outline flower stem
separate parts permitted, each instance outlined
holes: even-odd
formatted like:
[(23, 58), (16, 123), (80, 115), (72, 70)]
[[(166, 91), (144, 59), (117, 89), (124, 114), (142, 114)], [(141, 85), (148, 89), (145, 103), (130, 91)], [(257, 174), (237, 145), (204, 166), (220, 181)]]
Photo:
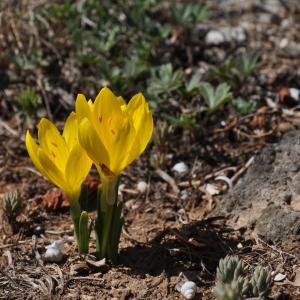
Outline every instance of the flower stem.
[(98, 196), (98, 203), (97, 212), (98, 214), (96, 222), (97, 249), (97, 254), (100, 259), (105, 257), (110, 258), (114, 263), (116, 260), (118, 247), (118, 243), (122, 225), (120, 217), (121, 211), (121, 205), (117, 201), (118, 184), (119, 180), (117, 176), (116, 177), (102, 178), (102, 184)]
[(73, 222), (74, 226), (74, 230), (79, 254), (87, 254), (88, 252), (89, 237), (88, 230), (88, 216), (86, 211), (82, 211), (78, 198), (71, 195), (68, 195), (70, 206), (70, 212)]

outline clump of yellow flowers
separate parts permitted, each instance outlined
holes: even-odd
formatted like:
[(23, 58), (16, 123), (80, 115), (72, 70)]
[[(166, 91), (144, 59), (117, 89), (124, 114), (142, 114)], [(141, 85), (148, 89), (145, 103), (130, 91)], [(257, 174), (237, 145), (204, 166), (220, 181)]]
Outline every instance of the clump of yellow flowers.
[(88, 252), (91, 228), (92, 223), (89, 222), (88, 213), (82, 204), (92, 200), (86, 198), (87, 193), (83, 192), (83, 183), (89, 172), (93, 163), (96, 167), (101, 178), (101, 185), (98, 190), (97, 203), (97, 216), (95, 222), (96, 243), (97, 255), (99, 259), (105, 257), (115, 261), (117, 257), (119, 240), (122, 227), (124, 221), (121, 215), (122, 203), (118, 201), (118, 186), (120, 173), (144, 151), (152, 135), (153, 129), (153, 119), (147, 103), (144, 97), (141, 93), (134, 95), (127, 104), (123, 98), (116, 96), (106, 87), (101, 89), (95, 100), (87, 100), (83, 94), (79, 94), (76, 100), (75, 111), (67, 118), (62, 135), (50, 121), (44, 118), (38, 124), (38, 145), (27, 131), (26, 136), (26, 147), (32, 161), (39, 171), (67, 194), (70, 204), (70, 210), (74, 225), (79, 253), (84, 254)]

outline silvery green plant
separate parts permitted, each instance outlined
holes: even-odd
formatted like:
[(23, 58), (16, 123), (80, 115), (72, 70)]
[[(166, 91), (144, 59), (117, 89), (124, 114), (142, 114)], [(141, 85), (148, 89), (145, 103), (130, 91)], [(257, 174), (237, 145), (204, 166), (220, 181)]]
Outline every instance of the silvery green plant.
[(219, 109), (220, 107), (230, 100), (231, 100), (232, 96), (231, 92), (230, 91), (231, 87), (226, 83), (219, 84), (215, 89), (210, 83), (204, 82), (199, 86), (199, 91), (201, 95), (205, 101), (207, 105), (207, 106), (202, 108), (202, 111), (206, 111), (210, 113), (212, 113)]
[(17, 223), (16, 218), (21, 214), (25, 207), (24, 203), (23, 203), (22, 199), (17, 191), (13, 191), (15, 192), (9, 192), (4, 194), (3, 203), (3, 209), (8, 222), (11, 226), (14, 233), (17, 229)]
[(149, 95), (157, 96), (166, 94), (167, 95), (168, 95), (172, 92), (178, 89), (182, 86), (182, 81), (183, 71), (180, 69), (174, 70), (172, 64), (168, 63), (160, 66), (157, 68), (153, 68), (151, 71), (151, 76), (149, 80), (148, 81), (148, 87), (147, 92), (148, 90)]
[(213, 290), (214, 295), (220, 300), (238, 300), (243, 299), (243, 296), (246, 295), (250, 287), (248, 279), (245, 278), (240, 276), (235, 280), (231, 281), (230, 283), (226, 283), (218, 282), (214, 289)]
[(272, 282), (272, 277), (269, 271), (265, 269), (258, 265), (255, 269), (253, 276), (251, 277), (250, 284), (251, 282), (253, 296), (258, 297), (265, 297), (269, 292)]
[(222, 300), (238, 300), (245, 299), (245, 296), (252, 296), (261, 298), (267, 296), (269, 292), (272, 282), (272, 278), (270, 273), (266, 270), (260, 266), (255, 269), (253, 276), (249, 280), (245, 275), (245, 266), (243, 262), (236, 256), (227, 256), (220, 260), (216, 275), (216, 285), (213, 290), (213, 292), (217, 299)]
[(221, 283), (231, 283), (231, 282), (236, 280), (243, 275), (245, 269), (243, 261), (239, 260), (240, 259), (236, 256), (225, 256), (227, 257), (223, 258), (219, 261), (219, 265), (217, 269), (216, 280)]
[(253, 53), (244, 53), (240, 58), (238, 61), (237, 66), (238, 71), (246, 78), (248, 78), (255, 70), (257, 68), (259, 57), (257, 54)]

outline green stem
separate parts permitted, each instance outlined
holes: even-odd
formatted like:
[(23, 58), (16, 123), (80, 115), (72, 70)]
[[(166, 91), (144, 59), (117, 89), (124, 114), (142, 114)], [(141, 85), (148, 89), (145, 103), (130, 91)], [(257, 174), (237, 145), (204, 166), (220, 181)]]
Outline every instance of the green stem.
[(89, 238), (89, 236), (86, 236), (86, 230), (83, 230), (83, 229), (85, 225), (88, 220), (87, 216), (85, 216), (85, 214), (83, 219), (81, 219), (82, 211), (79, 201), (78, 197), (73, 195), (68, 195), (70, 206), (70, 212), (73, 222), (74, 226), (74, 230), (79, 254), (87, 254), (88, 252), (88, 248), (87, 250), (86, 244), (88, 244)]
[(78, 244), (80, 254), (87, 254), (89, 249), (89, 227), (88, 214), (86, 211), (82, 211), (80, 216), (79, 225), (79, 246)]
[[(102, 177), (101, 193), (98, 194), (97, 212), (98, 214), (96, 222), (97, 248), (97, 253), (99, 258), (103, 258), (106, 257), (111, 258), (112, 247), (114, 248), (113, 252), (117, 254), (117, 243), (112, 243), (112, 240), (115, 240), (115, 236), (119, 234), (113, 231), (119, 231), (119, 226), (115, 226), (116, 221), (115, 220), (116, 216), (115, 215), (117, 205), (117, 199), (118, 185), (119, 177)], [(117, 210), (118, 219), (120, 217), (120, 210)], [(113, 255), (114, 257), (117, 255)]]

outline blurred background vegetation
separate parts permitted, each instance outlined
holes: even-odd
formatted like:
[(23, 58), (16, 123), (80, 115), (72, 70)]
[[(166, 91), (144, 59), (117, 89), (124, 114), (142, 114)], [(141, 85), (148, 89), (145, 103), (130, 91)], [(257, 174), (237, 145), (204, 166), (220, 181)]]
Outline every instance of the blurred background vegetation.
[(93, 0), (59, 1), (1, 0), (0, 7), (0, 114), (4, 120), (18, 119), (17, 125), (23, 128), (32, 127), (38, 117), (44, 116), (56, 120), (64, 120), (67, 111), (72, 110), (77, 93), (82, 92), (93, 99), (101, 87), (108, 85), (115, 93), (129, 98), (139, 90), (145, 94), (157, 119), (163, 120), (176, 128), (196, 128), (218, 120), (218, 114), (225, 116), (232, 114), (247, 114), (256, 109), (256, 102), (251, 98), (252, 92), (247, 83), (255, 81), (255, 75), (259, 62), (259, 56), (243, 44), (238, 47), (234, 45), (225, 45), (226, 56), (220, 61), (213, 52), (207, 52), (212, 47), (204, 42), (204, 34), (218, 13), (202, 1), (160, 1), (156, 0), (104, 1)]

